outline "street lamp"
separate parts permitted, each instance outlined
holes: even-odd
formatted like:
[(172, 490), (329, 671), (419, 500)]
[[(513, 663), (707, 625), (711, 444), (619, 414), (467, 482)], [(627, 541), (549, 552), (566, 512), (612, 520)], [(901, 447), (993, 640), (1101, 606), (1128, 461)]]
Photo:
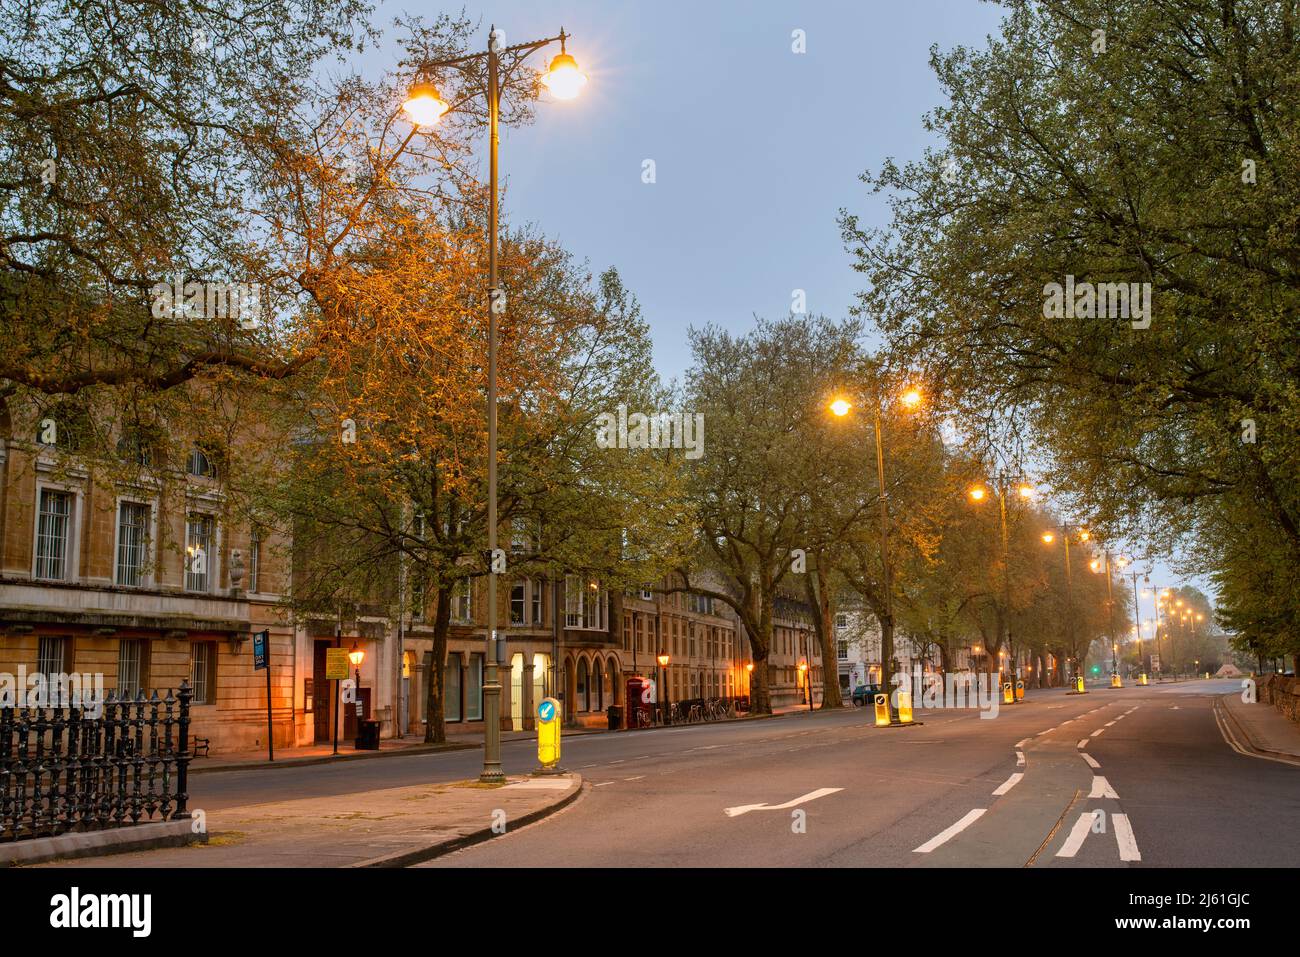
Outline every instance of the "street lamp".
[(810, 680), (810, 673), (808, 663), (806, 659), (801, 659), (798, 666), (799, 671), (804, 684), (808, 705), (810, 714), (813, 709), (813, 701)]
[[(492, 25), (487, 51), (421, 64), (418, 72), (425, 75), (442, 68), (463, 69), (486, 58), (489, 125), (490, 181), (488, 217), (489, 243), (488, 356), (487, 410), (488, 426), (488, 467), (487, 514), (488, 556), (492, 566), (488, 579), (485, 669), (482, 691), (484, 702), (484, 760), (480, 778), (481, 783), (503, 783), (505, 778), (501, 765), (501, 738), (499, 665), (505, 661), (505, 650), (496, 633), (496, 562), (498, 528), (497, 507), (498, 442), (497, 437), (497, 387), (498, 317), (506, 312), (506, 299), (498, 284), (498, 184), (499, 124), (502, 93), (501, 54), (516, 54), (513, 66), (557, 40), (562, 46), (542, 82), (558, 99), (572, 99), (588, 80), (565, 49), (567, 35), (562, 28), (558, 36), (507, 47), (499, 46), (499, 33)], [(413, 84), (403, 107), (408, 119), (418, 127), (432, 127), (450, 108), (430, 81)]]
[(360, 749), (362, 733), (361, 720), (364, 714), (363, 703), (360, 691), (361, 678), (360, 673), (360, 668), (366, 654), (355, 642), (348, 654), (348, 658), (354, 669), (354, 680), (355, 712), (357, 721), (355, 745)]
[(664, 711), (663, 720), (665, 725), (671, 725), (668, 683), (668, 675), (667, 671), (670, 661), (670, 656), (665, 650), (661, 649), (657, 657), (657, 660), (662, 672), (663, 706)]
[[(881, 685), (888, 691), (884, 671), (893, 655), (893, 632), (894, 622), (892, 598), (893, 585), (888, 546), (888, 509), (884, 470), (881, 401), (877, 399), (874, 410), (874, 424), (877, 476), (879, 489), (882, 576), (885, 604), (885, 614), (881, 624)], [(922, 403), (922, 393), (913, 387), (905, 390), (900, 397), (900, 401), (904, 406), (914, 409)], [(829, 409), (835, 417), (844, 418), (852, 409), (851, 403), (839, 396), (829, 403)], [(890, 724), (900, 724), (897, 713), (890, 695)]]
[[(1006, 501), (1009, 490), (1004, 477), (999, 479), (993, 490), (998, 499), (1000, 519), (1003, 559), (1003, 610), (1004, 633), (1001, 637), (1009, 646), (1010, 642), (1009, 624), (1010, 608), (1009, 544)], [(1035, 492), (1033, 487), (1022, 480), (1016, 485), (1015, 492), (1020, 498), (1027, 501), (1033, 498)], [(983, 501), (988, 491), (982, 486), (974, 486), (968, 493), (972, 501), (979, 503)], [(1016, 703), (1015, 684), (1017, 677), (1014, 655), (1010, 664), (1012, 688), (1011, 703)]]
[[(1070, 557), (1070, 543), (1072, 526), (1068, 525), (1054, 526), (1062, 535), (1064, 546), (1067, 600), (1066, 605), (1067, 630), (1070, 652), (1074, 652), (1074, 623), (1072, 593), (1072, 565)], [(1086, 542), (1090, 536), (1086, 528), (1078, 527), (1078, 534), (1081, 542)], [(1055, 537), (1053, 532), (1049, 531), (1042, 534), (1042, 540), (1047, 544), (1051, 544)]]

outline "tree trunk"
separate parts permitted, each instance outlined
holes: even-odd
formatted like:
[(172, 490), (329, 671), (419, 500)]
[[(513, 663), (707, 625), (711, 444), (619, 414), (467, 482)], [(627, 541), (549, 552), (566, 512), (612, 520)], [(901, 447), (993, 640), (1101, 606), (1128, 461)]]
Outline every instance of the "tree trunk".
[(425, 743), (444, 743), (446, 739), (444, 704), (445, 688), (444, 684), (450, 616), (451, 584), (438, 588), (437, 595), (432, 654), (430, 672), (428, 676), (426, 701), (427, 717)]
[(838, 709), (842, 707), (843, 701), (838, 678), (838, 656), (831, 601), (828, 589), (829, 575), (819, 555), (815, 555), (815, 571), (807, 574), (805, 582), (808, 598), (813, 605), (815, 630), (820, 644), (823, 667), (823, 694), (822, 709)]

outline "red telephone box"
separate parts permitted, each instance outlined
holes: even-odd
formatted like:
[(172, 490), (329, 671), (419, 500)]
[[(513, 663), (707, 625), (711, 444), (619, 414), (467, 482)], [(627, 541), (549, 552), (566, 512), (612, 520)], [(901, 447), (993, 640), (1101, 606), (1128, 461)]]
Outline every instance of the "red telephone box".
[(642, 727), (652, 724), (653, 704), (651, 688), (654, 682), (643, 676), (632, 676), (627, 679), (625, 687), (626, 717), (626, 728)]

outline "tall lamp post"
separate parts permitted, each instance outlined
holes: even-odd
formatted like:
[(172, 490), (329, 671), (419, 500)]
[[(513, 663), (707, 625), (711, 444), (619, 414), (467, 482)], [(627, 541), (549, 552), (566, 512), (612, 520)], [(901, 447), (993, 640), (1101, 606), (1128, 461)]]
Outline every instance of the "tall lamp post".
[[(489, 330), (487, 403), (488, 433), (488, 484), (487, 523), (490, 570), (488, 577), (485, 670), (483, 687), (485, 732), (483, 768), (479, 780), (484, 783), (499, 783), (505, 780), (501, 765), (501, 741), (499, 664), (504, 663), (504, 650), (496, 635), (497, 519), (497, 386), (498, 316), (505, 313), (507, 299), (498, 285), (498, 178), (499, 120), (503, 79), (508, 79), (509, 69), (502, 73), (501, 56), (512, 53), (511, 70), (534, 52), (558, 41), (562, 51), (553, 58), (542, 82), (557, 99), (573, 99), (588, 80), (565, 49), (567, 35), (562, 28), (556, 37), (503, 47), (495, 26), (491, 28), (487, 51), (449, 59), (422, 63), (419, 72), (425, 76), (444, 67), (462, 71), (486, 59), (490, 157), (489, 227), (489, 283), (488, 308)], [(418, 127), (433, 127), (451, 108), (431, 82), (424, 81), (412, 86), (403, 108), (409, 119)]]
[(663, 710), (663, 724), (672, 725), (668, 683), (668, 667), (671, 659), (669, 653), (661, 649), (657, 657), (661, 671)]
[[(1071, 533), (1075, 526), (1067, 525), (1055, 525), (1054, 529), (1061, 534), (1064, 543), (1067, 602), (1066, 612), (1067, 638), (1071, 653), (1075, 650), (1072, 586), (1072, 565), (1070, 557), (1070, 545)], [(1042, 539), (1045, 544), (1050, 545), (1055, 541), (1055, 533), (1051, 531), (1042, 533)], [(1087, 542), (1091, 536), (1086, 528), (1078, 527), (1078, 533), (1081, 542)]]
[[(998, 498), (1001, 530), (1003, 577), (1003, 595), (1004, 607), (1002, 640), (1006, 644), (1010, 645), (1010, 594), (1009, 571), (1009, 538), (1006, 501), (1010, 490), (1004, 477), (1000, 477), (996, 483), (992, 493)], [(977, 504), (983, 501), (990, 492), (983, 486), (975, 486), (968, 491), (969, 498)], [(1022, 499), (1027, 500), (1032, 498), (1034, 494), (1033, 487), (1022, 481), (1016, 485), (1015, 492)], [(1011, 703), (1016, 703), (1015, 684), (1017, 677), (1015, 657), (1013, 654), (1009, 665), (1012, 686)]]
[[(887, 654), (892, 657), (894, 620), (892, 600), (892, 569), (889, 556), (888, 533), (888, 508), (884, 469), (881, 403), (877, 400), (874, 404), (874, 422), (876, 465), (879, 493), (882, 580), (885, 608), (885, 620), (881, 622), (882, 639), (881, 660), (881, 684), (888, 694), (888, 681), (882, 672), (892, 663), (886, 660)], [(843, 418), (852, 410), (852, 403), (841, 397), (833, 400), (828, 407), (835, 417)], [(920, 391), (914, 388), (906, 390), (898, 399), (905, 407), (914, 408), (920, 405), (922, 398)], [(901, 723), (890, 694), (890, 718), (892, 725)], [(884, 648), (883, 637), (888, 630), (890, 648)]]

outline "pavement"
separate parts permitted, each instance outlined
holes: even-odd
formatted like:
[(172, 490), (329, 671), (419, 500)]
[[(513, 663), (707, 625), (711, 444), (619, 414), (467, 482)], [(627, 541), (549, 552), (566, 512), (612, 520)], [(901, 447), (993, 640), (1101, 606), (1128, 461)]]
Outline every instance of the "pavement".
[(201, 812), (200, 824), (210, 830), (208, 843), (70, 861), (56, 861), (44, 866), (107, 868), (324, 867), (400, 867), (423, 861), (462, 847), (508, 834), (512, 828), (524, 827), (564, 807), (579, 796), (584, 782), (579, 774), (511, 776), (504, 786), (486, 786), (472, 780), (381, 789), (355, 794), (294, 799), (228, 808), (211, 814)]
[(1292, 721), (1271, 705), (1256, 701), (1244, 701), (1241, 693), (1233, 692), (1224, 695), (1218, 702), (1218, 711), (1224, 724), (1225, 735), (1238, 752), (1300, 765), (1300, 725)]

